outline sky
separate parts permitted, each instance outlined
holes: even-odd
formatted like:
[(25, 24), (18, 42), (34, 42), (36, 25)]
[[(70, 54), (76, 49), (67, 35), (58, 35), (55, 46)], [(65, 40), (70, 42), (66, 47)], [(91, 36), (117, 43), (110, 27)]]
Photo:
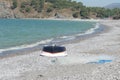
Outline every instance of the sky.
[(114, 3), (120, 3), (120, 0), (77, 0), (75, 1), (79, 1), (83, 3), (84, 5), (89, 6), (102, 7), (103, 7), (109, 4)]

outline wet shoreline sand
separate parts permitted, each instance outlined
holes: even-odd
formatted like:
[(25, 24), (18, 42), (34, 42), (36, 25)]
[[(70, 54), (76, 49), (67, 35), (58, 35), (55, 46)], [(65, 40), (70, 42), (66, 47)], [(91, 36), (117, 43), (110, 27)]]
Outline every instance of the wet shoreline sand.
[[(101, 24), (106, 25), (107, 29), (106, 32), (104, 32), (88, 39), (83, 40), (79, 42), (69, 44), (65, 44), (65, 45), (67, 49), (68, 56), (64, 57), (53, 58), (45, 57), (38, 56), (40, 55), (40, 51), (33, 52), (29, 54), (29, 53), (23, 55), (10, 57), (1, 59), (0, 62), (0, 79), (3, 80), (107, 80), (119, 80), (120, 78), (120, 67), (119, 69), (120, 61), (120, 31), (120, 22), (118, 21), (100, 21)], [(114, 60), (110, 63), (100, 64), (90, 64), (89, 62), (97, 61), (100, 59), (111, 59)]]

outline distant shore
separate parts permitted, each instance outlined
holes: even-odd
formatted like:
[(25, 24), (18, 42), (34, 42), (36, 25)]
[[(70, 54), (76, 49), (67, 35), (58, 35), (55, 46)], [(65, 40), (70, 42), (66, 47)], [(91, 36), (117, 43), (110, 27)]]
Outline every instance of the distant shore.
[[(3, 80), (47, 80), (91, 80), (112, 80), (114, 79), (119, 80), (120, 78), (120, 72), (119, 74), (120, 68), (119, 69), (120, 63), (120, 23), (119, 21), (109, 20), (111, 21), (103, 20), (99, 22), (106, 26), (106, 30), (103, 32), (95, 36), (88, 39), (82, 40), (79, 41), (75, 43), (65, 44), (65, 45), (67, 49), (68, 56), (64, 57), (53, 58), (45, 57), (41, 57), (40, 55), (40, 51), (36, 51), (27, 53), (23, 55), (10, 57), (1, 59), (0, 62), (0, 79)], [(107, 62), (103, 64), (98, 64), (99, 60), (112, 60), (112, 62), (108, 63)]]
[(112, 19), (86, 19), (74, 18), (19, 18), (22, 19), (26, 19), (30, 20), (28, 19), (39, 20), (64, 20), (77, 21), (96, 21), (94, 22), (99, 21), (109, 21), (107, 20), (112, 21)]

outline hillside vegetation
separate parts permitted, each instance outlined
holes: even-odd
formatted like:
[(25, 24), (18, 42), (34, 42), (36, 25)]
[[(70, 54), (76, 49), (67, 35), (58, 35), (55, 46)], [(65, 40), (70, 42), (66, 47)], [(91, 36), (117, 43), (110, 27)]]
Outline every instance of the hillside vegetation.
[(107, 9), (99, 7), (87, 7), (83, 5), (83, 3), (70, 0), (3, 0), (3, 1), (1, 0), (0, 3), (3, 2), (8, 3), (6, 4), (10, 4), (9, 10), (10, 8), (12, 15), (16, 18), (73, 18), (90, 19), (102, 19), (106, 18), (115, 19), (120, 19), (120, 10), (119, 8), (111, 9)]

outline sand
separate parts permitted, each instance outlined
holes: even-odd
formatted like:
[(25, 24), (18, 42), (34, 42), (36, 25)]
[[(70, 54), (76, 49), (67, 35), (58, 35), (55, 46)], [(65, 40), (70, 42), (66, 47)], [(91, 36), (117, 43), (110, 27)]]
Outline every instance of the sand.
[[(76, 43), (66, 44), (65, 45), (67, 49), (68, 56), (64, 57), (59, 57), (53, 58), (39, 56), (41, 51), (37, 51), (29, 53), (22, 55), (4, 58), (2, 59), (0, 59), (0, 80), (120, 80), (120, 36), (120, 21), (109, 21), (105, 20), (107, 21), (100, 21), (101, 24), (105, 25), (107, 30), (102, 33), (98, 34), (95, 36), (88, 39), (82, 40)], [(102, 64), (98, 64), (99, 60), (112, 60), (112, 62)]]

